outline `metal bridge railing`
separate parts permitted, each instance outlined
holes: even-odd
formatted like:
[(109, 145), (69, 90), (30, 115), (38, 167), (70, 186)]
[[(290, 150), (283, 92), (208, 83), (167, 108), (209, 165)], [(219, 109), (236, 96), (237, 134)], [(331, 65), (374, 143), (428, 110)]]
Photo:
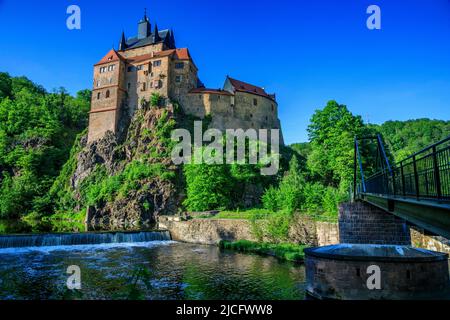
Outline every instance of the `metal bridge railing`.
[(389, 170), (385, 169), (362, 181), (357, 188), (357, 193), (367, 193), (414, 198), (419, 199), (442, 200), (446, 201), (450, 200), (450, 135), (449, 137), (414, 154), (398, 163)]

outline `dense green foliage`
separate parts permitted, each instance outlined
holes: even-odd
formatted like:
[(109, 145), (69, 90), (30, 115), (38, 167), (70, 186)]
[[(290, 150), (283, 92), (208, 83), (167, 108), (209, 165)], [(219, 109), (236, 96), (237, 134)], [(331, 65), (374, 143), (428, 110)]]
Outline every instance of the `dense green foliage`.
[(269, 243), (254, 242), (246, 240), (240, 240), (234, 242), (224, 241), (220, 241), (219, 246), (220, 248), (225, 249), (240, 251), (240, 252), (253, 253), (265, 255), (270, 255), (278, 258), (284, 260), (299, 262), (304, 260), (304, 254), (303, 250), (307, 247), (305, 246), (296, 244), (284, 243), (273, 244)]
[[(91, 94), (89, 90), (79, 91), (74, 98), (62, 88), (50, 93), (40, 86), (23, 77), (11, 77), (5, 73), (0, 73), (0, 218), (20, 217), (31, 213), (39, 217), (51, 214), (81, 216), (79, 212), (88, 205), (101, 206), (109, 202), (127, 197), (130, 193), (148, 187), (149, 181), (156, 177), (162, 181), (173, 181), (187, 194), (182, 206), (189, 211), (255, 209), (243, 215), (254, 220), (263, 217), (267, 221), (264, 232), (279, 240), (285, 238), (293, 215), (299, 213), (327, 216), (336, 215), (338, 203), (345, 200), (353, 175), (354, 137), (381, 133), (387, 146), (388, 153), (392, 160), (398, 160), (430, 144), (446, 137), (450, 131), (450, 121), (422, 119), (405, 121), (389, 121), (381, 125), (365, 125), (360, 116), (354, 115), (345, 106), (330, 100), (326, 106), (313, 114), (308, 129), (310, 142), (280, 148), (281, 168), (276, 176), (261, 176), (261, 165), (195, 164), (184, 165), (179, 176), (173, 168), (169, 170), (167, 161), (174, 143), (170, 138), (171, 131), (177, 127), (192, 129), (194, 118), (185, 114), (171, 119), (162, 106), (163, 98), (155, 93), (148, 102), (143, 101), (142, 112), (137, 114), (136, 119), (144, 121), (145, 110), (150, 108), (159, 117), (152, 128), (138, 126), (130, 128), (132, 142), (147, 140), (145, 149), (133, 151), (132, 161), (121, 163), (118, 171), (112, 174), (102, 165), (97, 165), (76, 191), (70, 183), (77, 165), (77, 157), (82, 148), (80, 140), (86, 134), (87, 118)], [(370, 172), (370, 156), (373, 146), (362, 144), (361, 149), (364, 156), (366, 169)], [(233, 211), (226, 214), (236, 218), (243, 217), (239, 212)], [(204, 119), (203, 125), (205, 130), (211, 120), (210, 116)], [(129, 141), (117, 147), (124, 149)], [(179, 106), (175, 112), (181, 112)]]
[(11, 77), (5, 73), (0, 73), (0, 217), (18, 217), (40, 208), (38, 199), (48, 191), (68, 157), (76, 135), (86, 127), (90, 100), (90, 90), (79, 91), (76, 96), (72, 97), (62, 88), (49, 93), (39, 86), (24, 77)]
[(447, 137), (450, 135), (450, 121), (446, 121), (425, 119), (416, 119), (418, 120), (398, 121), (388, 121), (380, 125), (370, 125), (370, 127), (382, 134), (387, 146), (394, 156), (396, 161), (400, 161), (412, 154), (421, 150), (426, 147)]

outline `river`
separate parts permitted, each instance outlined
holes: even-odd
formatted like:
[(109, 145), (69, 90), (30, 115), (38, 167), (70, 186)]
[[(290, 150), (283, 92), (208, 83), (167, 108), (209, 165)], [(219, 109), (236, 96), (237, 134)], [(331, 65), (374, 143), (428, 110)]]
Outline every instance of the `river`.
[[(275, 258), (222, 250), (217, 247), (156, 240), (144, 242), (110, 243), (104, 244), (62, 245), (34, 247), (4, 248), (0, 249), (0, 300), (15, 299), (153, 299), (159, 300), (208, 299), (304, 299), (305, 274), (303, 265), (280, 261)], [(81, 290), (69, 290), (66, 283), (69, 276), (67, 268), (73, 265), (79, 267), (81, 272)]]

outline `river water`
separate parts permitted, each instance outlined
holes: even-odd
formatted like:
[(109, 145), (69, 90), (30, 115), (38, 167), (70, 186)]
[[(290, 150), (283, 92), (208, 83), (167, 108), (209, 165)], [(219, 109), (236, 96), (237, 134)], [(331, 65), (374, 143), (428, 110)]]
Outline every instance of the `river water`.
[[(11, 299), (195, 299), (304, 299), (304, 289), (305, 275), (303, 266), (281, 261), (271, 257), (224, 251), (214, 246), (205, 246), (166, 241), (152, 241), (148, 242), (120, 243), (40, 247), (5, 248), (0, 250), (0, 300)], [(81, 290), (69, 290), (66, 284), (68, 277), (67, 268), (72, 265), (79, 266), (81, 273)]]

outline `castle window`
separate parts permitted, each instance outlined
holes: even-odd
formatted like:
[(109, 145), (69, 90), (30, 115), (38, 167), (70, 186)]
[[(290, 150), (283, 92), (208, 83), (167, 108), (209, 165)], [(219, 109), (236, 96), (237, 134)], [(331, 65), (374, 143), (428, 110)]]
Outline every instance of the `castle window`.
[(162, 84), (160, 80), (155, 80), (154, 83), (154, 88), (161, 88), (162, 86)]
[(134, 69), (134, 67), (132, 66), (128, 66), (127, 70), (128, 72), (132, 72)]
[(109, 78), (109, 84), (112, 84), (113, 79), (111, 78)]
[(144, 83), (146, 82), (142, 83), (142, 87), (141, 91), (146, 91), (146, 83)]
[(100, 69), (100, 73), (104, 73), (106, 71), (106, 67), (101, 67)]
[(257, 106), (257, 100), (255, 97), (253, 100), (253, 105), (256, 106)]
[(136, 69), (139, 71), (142, 70), (143, 66), (144, 65), (138, 65)]
[(199, 95), (199, 99), (202, 99), (202, 95)]
[(157, 60), (153, 62), (153, 66), (156, 67), (161, 66), (161, 60)]
[(115, 69), (115, 65), (112, 65), (108, 66), (108, 71), (113, 71)]
[(272, 103), (271, 108), (273, 112), (274, 110), (274, 105)]
[(108, 89), (106, 92), (105, 98), (109, 98), (110, 96), (110, 92)]
[(131, 84), (132, 83), (128, 83), (127, 86), (128, 90), (130, 90)]
[(182, 80), (182, 76), (181, 75), (177, 75), (175, 78), (175, 82), (178, 83), (180, 83)]
[(253, 118), (253, 114), (250, 114), (250, 118)]
[(175, 65), (175, 69), (183, 69), (184, 67), (184, 63), (182, 62), (177, 63)]
[(101, 97), (101, 92), (98, 92), (97, 95), (97, 96), (98, 101)]
[(100, 87), (100, 80), (98, 80), (96, 84), (97, 87)]

